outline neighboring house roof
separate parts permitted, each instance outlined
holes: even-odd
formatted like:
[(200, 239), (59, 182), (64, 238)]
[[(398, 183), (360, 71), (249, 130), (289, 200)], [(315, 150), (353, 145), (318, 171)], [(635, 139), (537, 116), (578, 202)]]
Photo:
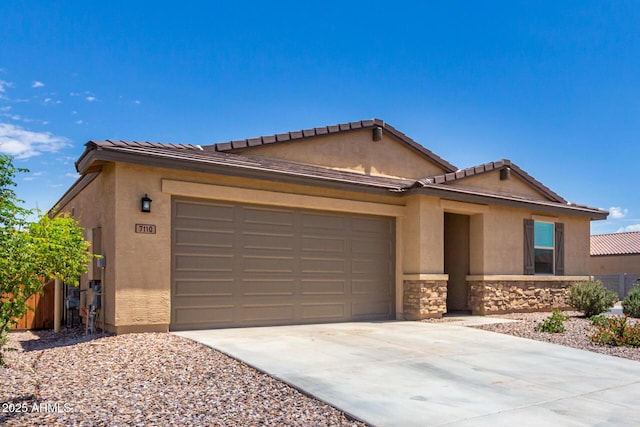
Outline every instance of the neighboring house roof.
[(456, 167), (421, 145), (406, 135), (380, 119), (374, 118), (374, 119), (351, 122), (322, 127), (318, 127), (285, 133), (233, 141), (204, 146), (204, 150), (212, 150), (220, 152), (237, 152), (243, 149), (263, 145), (267, 145), (306, 139), (332, 134), (349, 132), (350, 131), (370, 128), (381, 127), (383, 131), (392, 135), (411, 149), (421, 155), (427, 158), (438, 165), (446, 171), (453, 172), (457, 170)]
[(593, 256), (618, 255), (640, 255), (640, 232), (625, 232), (623, 233), (618, 233), (595, 235), (591, 235), (590, 254)]
[[(402, 196), (418, 193), (456, 200), (478, 203), (517, 206), (543, 211), (586, 216), (592, 219), (605, 219), (608, 213), (599, 209), (568, 203), (508, 160), (489, 163), (472, 168), (456, 171), (454, 167), (379, 119), (313, 129), (315, 136), (323, 133), (317, 129), (326, 129), (327, 133), (343, 132), (370, 127), (379, 126), (391, 133), (424, 156), (438, 160), (444, 169), (452, 172), (417, 180), (378, 176), (311, 165), (307, 163), (255, 155), (237, 154), (231, 151), (236, 149), (218, 144), (210, 146), (105, 140), (87, 142), (85, 150), (76, 163), (77, 170), (84, 177), (77, 181), (58, 202), (62, 206), (94, 178), (93, 174), (100, 171), (103, 162), (122, 162), (208, 173), (213, 173), (345, 189), (392, 194)], [(550, 200), (539, 200), (512, 194), (502, 194), (486, 189), (446, 185), (453, 180), (508, 167)], [(290, 138), (310, 138), (311, 130), (288, 133)], [(243, 140), (248, 144), (270, 144), (270, 137), (262, 137), (254, 140)], [(279, 142), (277, 134), (275, 142)]]
[(498, 161), (486, 163), (450, 173), (422, 178), (416, 182), (422, 186), (433, 184), (442, 184), (461, 180), (468, 177), (475, 176), (492, 171), (508, 168), (510, 173), (514, 173), (552, 201), (563, 203), (567, 203), (567, 201), (527, 173), (508, 159), (503, 159)]

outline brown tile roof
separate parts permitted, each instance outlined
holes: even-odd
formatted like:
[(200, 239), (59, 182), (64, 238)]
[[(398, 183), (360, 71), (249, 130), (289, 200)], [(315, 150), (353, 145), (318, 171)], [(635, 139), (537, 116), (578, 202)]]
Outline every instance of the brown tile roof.
[(356, 185), (362, 191), (373, 190), (401, 196), (419, 192), (432, 196), (472, 202), (513, 206), (521, 206), (544, 211), (565, 213), (569, 211), (577, 215), (587, 216), (593, 219), (603, 219), (607, 213), (594, 208), (550, 201), (533, 200), (512, 195), (504, 195), (478, 189), (440, 184), (419, 183), (411, 180), (396, 178), (375, 176), (314, 166), (303, 163), (259, 156), (217, 152), (195, 145), (145, 143), (108, 140), (87, 142), (85, 151), (76, 163), (77, 169), (82, 175), (99, 171), (101, 162), (124, 162), (209, 173), (215, 173), (306, 184), (343, 187)]
[(591, 256), (616, 255), (623, 255), (640, 254), (640, 232), (626, 232), (622, 233), (618, 233), (595, 235), (591, 235), (590, 252)]
[[(179, 163), (189, 164), (189, 169), (210, 172), (219, 172), (220, 168), (241, 170), (245, 172), (253, 172), (258, 173), (265, 172), (278, 174), (282, 177), (287, 176), (337, 182), (347, 184), (355, 184), (398, 191), (403, 188), (412, 185), (413, 181), (405, 179), (365, 175), (359, 173), (330, 169), (297, 162), (252, 155), (243, 155), (206, 151), (195, 145), (144, 143), (107, 140), (109, 141), (90, 141), (86, 144), (87, 148), (76, 163), (76, 167), (81, 174), (87, 169), (93, 160), (128, 161), (166, 167), (174, 167)], [(117, 157), (118, 155), (127, 156), (126, 159)]]
[(304, 139), (336, 133), (342, 133), (362, 129), (372, 129), (375, 127), (381, 127), (383, 131), (395, 137), (407, 145), (411, 149), (428, 158), (446, 171), (453, 172), (458, 168), (435, 154), (392, 126), (380, 119), (374, 118), (374, 119), (351, 122), (334, 125), (294, 131), (273, 135), (232, 141), (203, 146), (204, 151), (212, 150), (219, 152), (234, 152), (246, 148), (277, 143)]
[(469, 177), (500, 169), (508, 168), (522, 179), (553, 201), (561, 203), (567, 203), (567, 201), (559, 195), (534, 178), (508, 159), (502, 159), (502, 160), (491, 162), (445, 174), (427, 177), (418, 180), (416, 183), (423, 186), (433, 184), (443, 184), (463, 179)]

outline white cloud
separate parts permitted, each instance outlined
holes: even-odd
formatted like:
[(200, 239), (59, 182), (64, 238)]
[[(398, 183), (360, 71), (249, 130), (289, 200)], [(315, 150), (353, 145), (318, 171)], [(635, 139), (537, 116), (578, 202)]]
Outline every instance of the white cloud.
[(96, 101), (96, 97), (92, 96), (87, 96), (85, 99), (90, 102)]
[(135, 100), (134, 103), (135, 104), (139, 105), (140, 103), (141, 105), (141, 101), (139, 100)]
[(83, 120), (77, 120), (75, 123), (79, 125), (84, 123)]
[(43, 83), (39, 81), (33, 81), (32, 86), (32, 88), (37, 88), (45, 86), (44, 83)]
[(617, 219), (624, 218), (628, 213), (629, 212), (627, 208), (615, 207), (611, 207), (609, 210), (610, 215), (611, 219)]
[(13, 83), (2, 80), (0, 80), (0, 93), (5, 93), (7, 87), (13, 87)]
[(81, 175), (77, 173), (66, 173), (65, 176), (68, 177), (76, 179), (80, 177), (81, 177)]
[(0, 111), (8, 111), (12, 109), (12, 107), (10, 106), (2, 106), (4, 107), (0, 107)]
[(634, 225), (630, 225), (623, 227), (619, 228), (616, 232), (620, 233), (621, 232), (640, 232), (640, 224), (632, 224)]
[(55, 152), (64, 147), (70, 146), (69, 141), (63, 137), (53, 135), (48, 132), (34, 132), (12, 124), (4, 123), (0, 123), (0, 152), (14, 156), (19, 159), (24, 159), (39, 155), (45, 152)]

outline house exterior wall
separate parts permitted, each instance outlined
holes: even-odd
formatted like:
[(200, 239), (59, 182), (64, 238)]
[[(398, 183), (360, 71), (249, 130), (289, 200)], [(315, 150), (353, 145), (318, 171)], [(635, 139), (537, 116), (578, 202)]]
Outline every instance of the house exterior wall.
[(373, 141), (371, 129), (365, 129), (341, 134), (315, 137), (308, 140), (296, 140), (247, 148), (242, 150), (242, 154), (253, 154), (323, 166), (335, 169), (348, 170), (369, 175), (387, 176), (416, 179), (428, 176), (441, 174), (445, 171), (426, 158), (417, 155), (415, 151), (409, 148), (394, 137), (383, 133), (382, 141)]
[[(453, 201), (421, 194), (402, 197), (396, 194), (373, 194), (245, 178), (233, 177), (122, 163), (105, 164), (100, 175), (61, 209), (70, 212), (87, 228), (102, 227), (103, 252), (106, 256), (104, 305), (107, 329), (119, 333), (139, 331), (167, 331), (170, 324), (171, 282), (171, 201), (173, 196), (188, 197), (387, 216), (396, 217), (396, 313), (398, 318), (417, 319), (440, 316), (446, 312), (448, 275), (444, 274), (444, 212), (469, 215), (469, 263), (470, 309), (479, 314), (517, 310), (523, 307), (522, 300), (543, 296), (537, 306), (528, 309), (551, 309), (563, 304), (559, 293), (566, 292), (567, 285), (588, 273), (589, 219), (560, 215), (544, 218), (566, 224), (565, 255), (566, 277), (549, 279), (523, 275), (523, 219), (541, 216), (523, 209)], [(140, 200), (146, 193), (153, 200), (151, 213), (140, 213)], [(152, 224), (156, 226), (155, 234), (135, 233), (135, 224)], [(560, 291), (530, 292), (531, 288), (560, 289)], [(507, 292), (507, 303), (491, 304)]]
[[(396, 197), (335, 190), (191, 172), (118, 163), (106, 165), (100, 175), (60, 210), (73, 213), (84, 228), (103, 227), (103, 251), (107, 259), (104, 285), (107, 329), (119, 333), (139, 331), (168, 331), (170, 319), (171, 241), (171, 196), (181, 196), (252, 203), (399, 217), (404, 214), (403, 202)], [(151, 213), (140, 213), (140, 200), (146, 193), (153, 200)], [(156, 234), (135, 233), (135, 224), (152, 224), (156, 226)], [(398, 303), (397, 312), (401, 316), (403, 307)]]
[[(85, 237), (88, 241), (93, 242), (91, 230), (98, 227), (102, 229), (101, 248), (89, 247), (91, 252), (104, 255), (107, 265), (104, 271), (104, 284), (117, 283), (116, 239), (115, 226), (117, 220), (116, 215), (115, 197), (116, 191), (116, 164), (105, 164), (100, 174), (72, 200), (72, 203), (59, 207), (61, 211), (72, 215), (85, 229)], [(113, 329), (115, 313), (115, 287), (106, 285), (103, 289), (103, 312), (107, 329)], [(83, 275), (80, 280), (80, 286), (82, 290), (86, 290), (88, 280), (101, 277), (101, 272), (97, 272), (90, 277), (88, 273)], [(87, 293), (80, 292), (81, 306), (85, 306)]]
[(617, 255), (595, 256), (590, 256), (590, 274), (595, 275), (620, 274), (624, 273), (631, 274), (640, 274), (640, 254), (631, 254), (629, 255)]
[(486, 190), (494, 193), (513, 194), (527, 197), (538, 200), (547, 200), (544, 195), (532, 187), (514, 173), (511, 173), (509, 179), (500, 180), (500, 170), (497, 169), (492, 171), (468, 177), (455, 181), (449, 185), (453, 186), (468, 187)]

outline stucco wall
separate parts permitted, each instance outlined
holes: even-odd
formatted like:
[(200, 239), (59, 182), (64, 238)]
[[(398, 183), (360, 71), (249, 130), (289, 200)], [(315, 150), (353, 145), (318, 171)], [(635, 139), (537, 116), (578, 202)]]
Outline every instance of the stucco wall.
[(454, 186), (468, 187), (487, 190), (493, 192), (518, 195), (540, 200), (546, 200), (548, 198), (520, 178), (515, 173), (511, 173), (509, 179), (500, 180), (500, 170), (497, 169), (492, 171), (454, 181), (449, 185)]
[(629, 274), (640, 274), (640, 254), (633, 255), (621, 255), (599, 256), (590, 256), (590, 273), (593, 275), (616, 274), (626, 273)]
[[(102, 231), (101, 244), (102, 248), (90, 248), (90, 251), (104, 255), (107, 265), (104, 271), (103, 304), (103, 314), (107, 329), (112, 330), (115, 323), (115, 287), (110, 285), (117, 282), (116, 272), (117, 268), (115, 253), (115, 228), (116, 216), (115, 201), (112, 196), (115, 192), (116, 187), (115, 172), (115, 165), (109, 164), (103, 166), (102, 172), (79, 194), (68, 204), (60, 207), (61, 211), (71, 214), (85, 229), (85, 238), (92, 241), (92, 229), (100, 227)], [(88, 274), (84, 274), (80, 279), (81, 289), (87, 289), (87, 282), (90, 278)], [(101, 278), (101, 272), (97, 271), (92, 278)], [(81, 292), (81, 302), (84, 303), (86, 292)]]
[[(590, 223), (588, 218), (560, 215), (549, 216), (534, 214), (525, 210), (505, 207), (491, 206), (489, 210), (484, 216), (483, 233), (484, 231), (482, 262), (476, 261), (472, 263), (472, 274), (483, 274), (487, 275), (502, 274), (511, 274), (516, 275), (523, 274), (524, 245), (523, 238), (523, 219), (528, 218), (563, 223), (565, 224), (565, 275), (589, 275), (589, 229)], [(476, 270), (481, 265), (482, 271)], [(472, 234), (472, 246), (474, 237)]]
[[(444, 213), (448, 212), (469, 215), (469, 242), (470, 274), (522, 275), (523, 269), (523, 219), (533, 217), (531, 212), (521, 209), (457, 202), (424, 195), (401, 196), (394, 193), (387, 195), (349, 192), (342, 190), (216, 175), (120, 163), (104, 165), (102, 174), (62, 209), (73, 212), (85, 228), (102, 227), (104, 253), (107, 257), (105, 288), (106, 320), (111, 329), (120, 332), (147, 330), (168, 330), (170, 320), (171, 240), (171, 197), (176, 196), (203, 198), (389, 216), (396, 217), (397, 258), (396, 263), (396, 311), (399, 317), (403, 316), (403, 286), (406, 281), (437, 282), (446, 289), (447, 276), (444, 272)], [(555, 215), (552, 220), (565, 223), (566, 237), (566, 275), (588, 274), (589, 219)], [(153, 200), (151, 213), (140, 213), (140, 199), (146, 193)], [(152, 224), (156, 226), (156, 234), (135, 233), (135, 224)], [(441, 306), (431, 315), (440, 315), (444, 310)], [(429, 301), (442, 301), (442, 295)]]
[(336, 169), (349, 170), (372, 175), (399, 177), (415, 179), (443, 173), (443, 169), (421, 156), (394, 137), (384, 133), (381, 141), (372, 141), (372, 129), (364, 129), (341, 134), (315, 137), (310, 139), (279, 143), (253, 147), (241, 150), (243, 154), (254, 154), (324, 166)]

